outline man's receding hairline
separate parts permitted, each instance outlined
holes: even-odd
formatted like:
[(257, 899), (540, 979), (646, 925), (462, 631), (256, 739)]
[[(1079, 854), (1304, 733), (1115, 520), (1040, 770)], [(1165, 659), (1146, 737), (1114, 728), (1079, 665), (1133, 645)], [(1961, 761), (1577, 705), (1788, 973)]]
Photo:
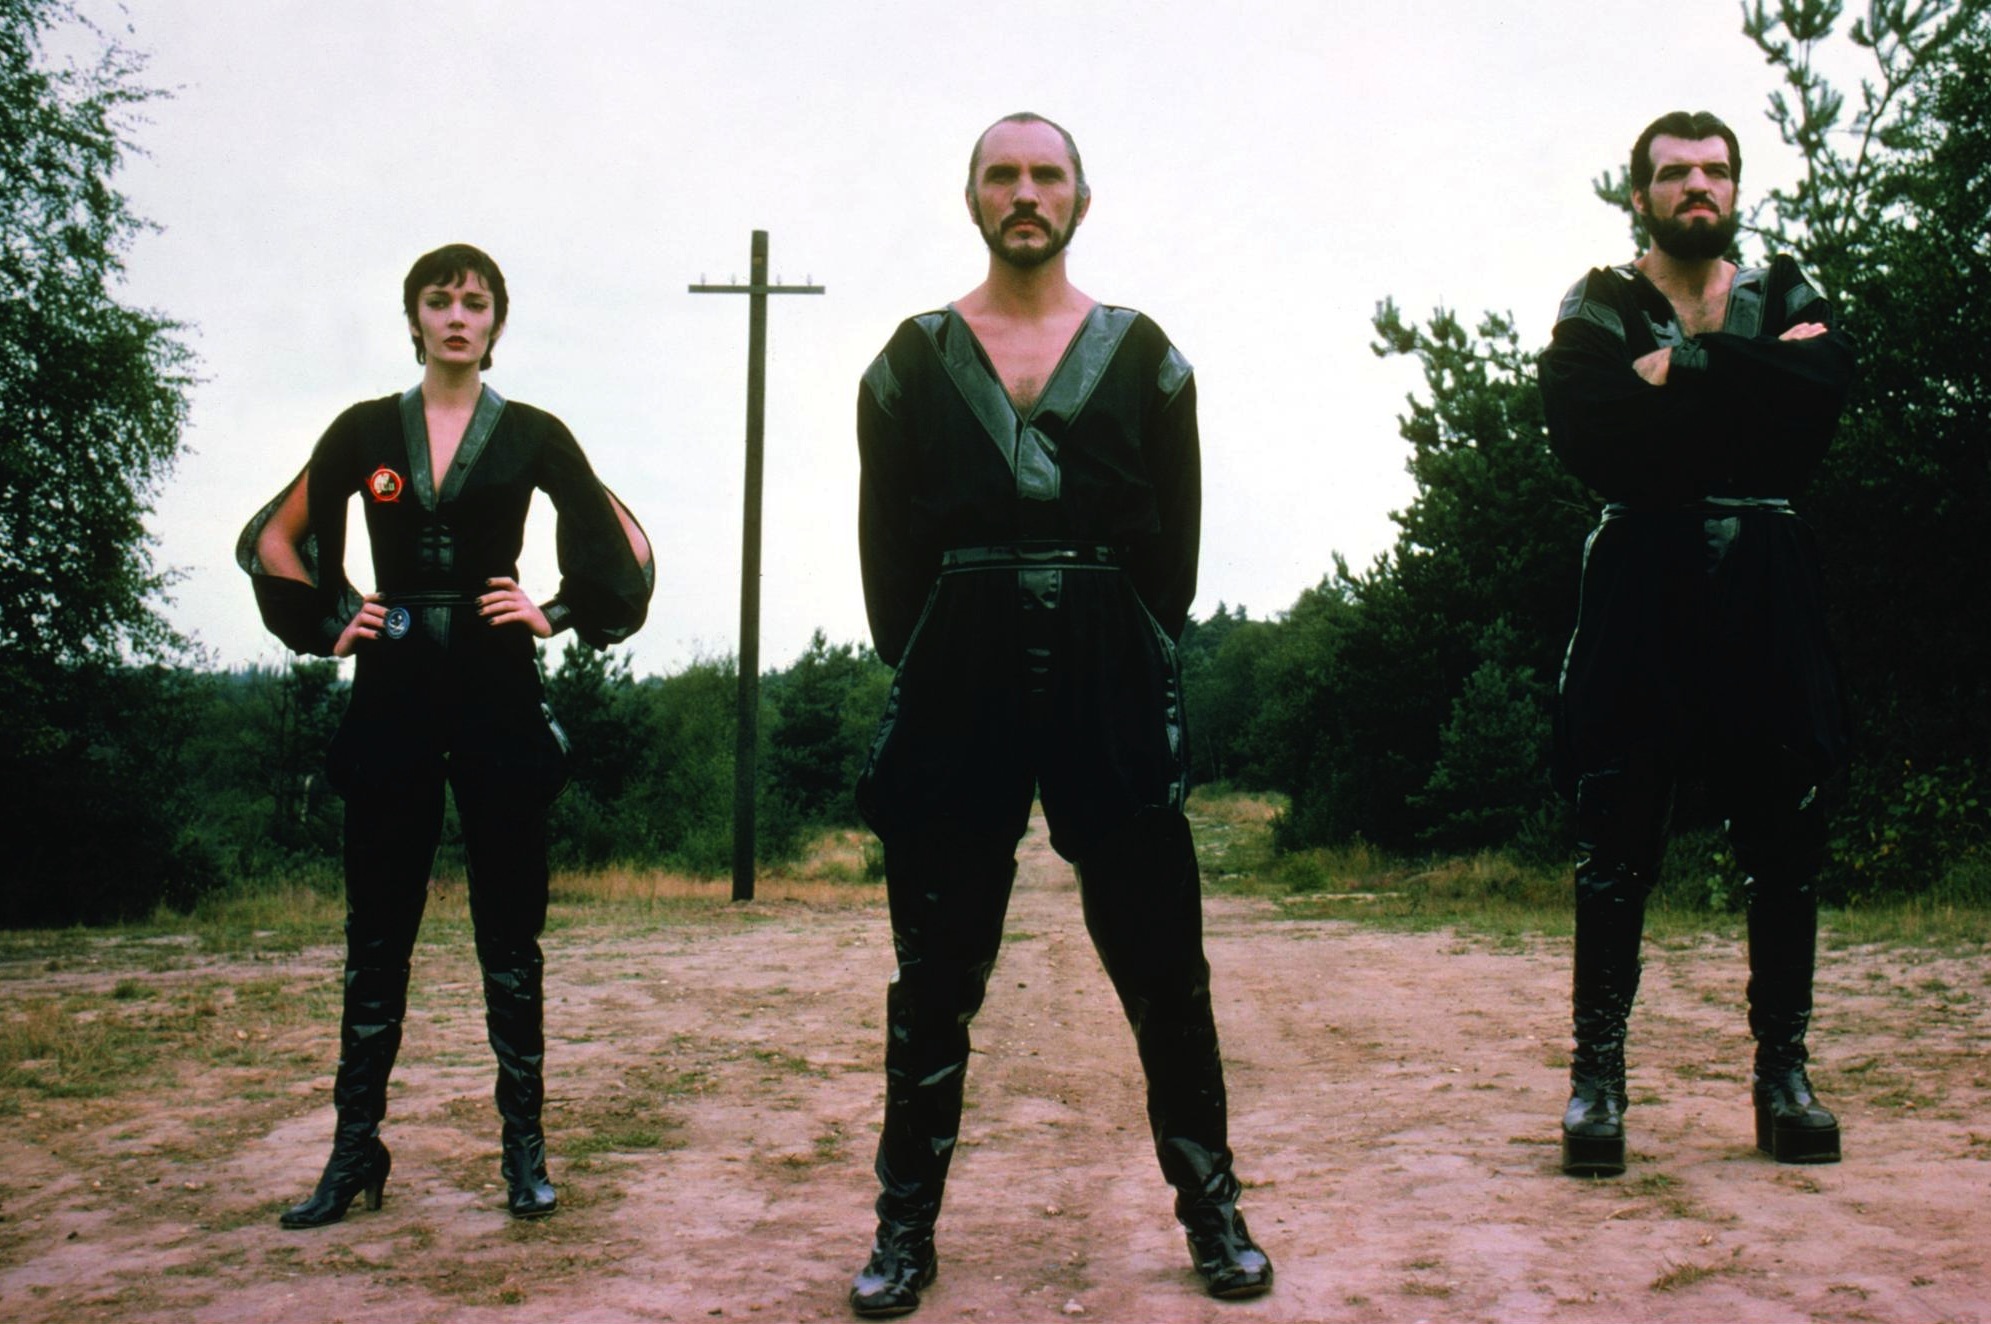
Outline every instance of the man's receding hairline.
[(1086, 180), (1082, 159), (1073, 136), (1064, 126), (1036, 112), (1020, 111), (1003, 116), (987, 126), (977, 138), (972, 151), (967, 188), (972, 193), (980, 178), (982, 152), (988, 135), (1004, 124), (1040, 124), (1049, 128), (1058, 136), (1067, 156), (1068, 167), (1082, 199), (1089, 197), (1090, 189)]

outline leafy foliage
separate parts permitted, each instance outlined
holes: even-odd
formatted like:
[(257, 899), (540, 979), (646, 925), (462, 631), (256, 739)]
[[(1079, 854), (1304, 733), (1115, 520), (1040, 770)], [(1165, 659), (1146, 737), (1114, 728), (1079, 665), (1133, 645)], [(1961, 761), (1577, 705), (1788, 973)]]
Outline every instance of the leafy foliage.
[(1412, 400), (1400, 421), (1419, 495), (1396, 519), (1400, 532), (1394, 548), (1362, 574), (1341, 566), (1297, 603), (1266, 646), (1254, 767), (1292, 799), (1279, 839), (1290, 848), (1362, 838), (1394, 849), (1496, 845), (1550, 812), (1544, 703), (1573, 616), (1575, 576), (1582, 537), (1596, 510), (1582, 488), (1549, 455), (1531, 355), (1520, 347), (1510, 319), (1486, 316), (1473, 333), (1444, 309), (1417, 327), (1387, 301), (1377, 310), (1375, 353), (1416, 357), (1430, 397)]
[[(1768, 248), (1794, 252), (1826, 289), (1862, 346), (1864, 375), (1825, 468), (1803, 503), (1824, 544), (1860, 748), (1848, 799), (1839, 816), (1831, 886), (1843, 897), (1931, 888), (1959, 870), (1977, 877), (1991, 840), (1991, 795), (1981, 758), (1991, 743), (1991, 608), (1984, 594), (1957, 591), (1958, 570), (1991, 562), (1991, 360), (1956, 321), (1991, 294), (1991, 0), (1874, 0), (1844, 35), (1874, 69), (1849, 98), (1820, 74), (1817, 58), (1842, 21), (1841, 0), (1752, 0), (1743, 27), (1777, 75), (1767, 117), (1805, 165), (1798, 184), (1768, 193), (1752, 212), (1750, 229)], [(1386, 301), (1376, 315), (1377, 353), (1418, 358), (1426, 391), (1400, 420), (1419, 494), (1399, 515), (1397, 544), (1363, 574), (1337, 568), (1255, 638), (1224, 625), (1253, 651), (1231, 669), (1249, 683), (1202, 672), (1216, 703), (1257, 705), (1242, 744), (1222, 748), (1224, 774), (1286, 791), (1292, 803), (1278, 834), (1284, 848), (1364, 840), (1394, 848), (1517, 845), (1537, 857), (1555, 853), (1561, 811), (1546, 791), (1547, 704), (1573, 614), (1580, 548), (1595, 507), (1547, 452), (1532, 362), (1505, 318), (1487, 317), (1472, 332), (1445, 310), (1414, 327)], [(1626, 170), (1599, 178), (1597, 195), (1632, 215)], [(1721, 851), (1695, 836), (1691, 849), (1714, 863), (1710, 896), (1728, 891)]]
[(131, 241), (147, 227), (109, 182), (132, 145), (128, 136), (136, 109), (161, 94), (137, 82), (144, 60), (109, 42), (94, 67), (47, 70), (39, 58), (42, 36), (58, 19), (76, 21), (66, 6), (41, 0), (0, 0), (0, 237), (0, 413), (7, 430), (0, 471), (0, 654), (42, 666), (106, 658), (128, 645), (156, 655), (172, 641), (153, 604), (164, 579), (153, 564), (144, 523), (154, 494), (179, 452), (192, 356), (170, 318), (121, 305), (112, 295)]
[(1991, 3), (1872, 3), (1846, 34), (1875, 65), (1852, 103), (1816, 71), (1816, 55), (1843, 17), (1838, 0), (1789, 1), (1750, 9), (1744, 29), (1782, 79), (1770, 113), (1784, 140), (1801, 153), (1805, 172), (1793, 188), (1771, 192), (1751, 219), (1767, 244), (1797, 253), (1829, 291), (1862, 346), (1862, 377), (1840, 435), (1806, 504), (1828, 553), (1836, 630), (1851, 690), (1860, 746), (1837, 841), (1838, 886), (1849, 895), (1927, 889), (1953, 864), (1991, 842), (1991, 803), (1980, 766), (1991, 741), (1991, 607), (1983, 594), (1957, 592), (1956, 574), (1991, 556), (1991, 368), (1980, 344), (1957, 332), (1957, 317), (1991, 295)]
[[(626, 662), (571, 644), (548, 682), (548, 699), (574, 744), (573, 782), (552, 812), (554, 859), (568, 865), (663, 864), (702, 873), (724, 872), (731, 860), (737, 674), (732, 659), (696, 662), (671, 676), (633, 681)], [(819, 631), (792, 666), (763, 676), (756, 825), (757, 855), (771, 861), (793, 853), (807, 828), (854, 823), (851, 793), (892, 675), (866, 648), (830, 644)]]
[(145, 523), (153, 496), (180, 450), (192, 358), (171, 319), (124, 305), (113, 295), (130, 243), (146, 227), (112, 185), (138, 108), (160, 94), (139, 82), (143, 59), (107, 41), (93, 66), (51, 69), (43, 57), (43, 40), (55, 26), (83, 22), (60, 0), (0, 0), (0, 421), (0, 792), (14, 820), (33, 827), (33, 842), (17, 858), (1, 918), (40, 914), (49, 906), (97, 918), (147, 909), (161, 897), (185, 900), (213, 880), (190, 831), (193, 805), (171, 773), (174, 751), (186, 735), (186, 677), (124, 663), (168, 658), (178, 643), (155, 610), (164, 577), (153, 563)]

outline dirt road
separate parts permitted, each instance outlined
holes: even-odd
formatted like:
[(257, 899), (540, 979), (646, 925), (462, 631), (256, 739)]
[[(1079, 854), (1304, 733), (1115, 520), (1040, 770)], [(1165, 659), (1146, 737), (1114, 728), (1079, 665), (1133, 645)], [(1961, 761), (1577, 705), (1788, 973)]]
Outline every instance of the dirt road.
[[(1991, 1319), (1985, 1224), (1991, 1213), (1991, 981), (1982, 962), (1897, 950), (1828, 953), (1816, 1080), (1846, 1124), (1846, 1163), (1778, 1168), (1751, 1147), (1740, 956), (1733, 941), (1654, 948), (1633, 1032), (1633, 1167), (1622, 1180), (1574, 1181), (1556, 1173), (1555, 1124), (1564, 1096), (1566, 957), (1547, 942), (1521, 948), (1291, 917), (1272, 901), (1211, 898), (1205, 910), (1247, 1212), (1279, 1269), (1272, 1296), (1222, 1305), (1200, 1295), (1149, 1149), (1131, 1041), (1081, 927), (1074, 883), (1038, 830), (1027, 843), (1002, 961), (977, 1028), (966, 1131), (938, 1240), (943, 1264), (919, 1320), (1282, 1321), (1966, 1321)], [(72, 1016), (76, 1035), (104, 1017), (151, 1017), (168, 1052), (134, 1089), (94, 1099), (12, 1089), (0, 1094), (0, 1314), (12, 1321), (563, 1321), (567, 1323), (847, 1319), (842, 1298), (866, 1245), (889, 937), (874, 888), (862, 904), (755, 903), (640, 932), (576, 927), (550, 935), (550, 1132), (562, 1212), (531, 1226), (504, 1217), (475, 972), (465, 950), (424, 947), (386, 1134), (395, 1156), (385, 1208), (312, 1233), (279, 1230), (274, 1214), (310, 1188), (329, 1137), (333, 948), (273, 959), (136, 962), (127, 948), (82, 959), (0, 965), (0, 1015)]]

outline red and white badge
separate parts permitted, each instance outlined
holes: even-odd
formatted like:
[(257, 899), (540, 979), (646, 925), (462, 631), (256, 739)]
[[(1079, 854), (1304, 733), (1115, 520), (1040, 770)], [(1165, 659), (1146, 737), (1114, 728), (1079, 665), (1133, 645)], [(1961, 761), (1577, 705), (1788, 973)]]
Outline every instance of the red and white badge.
[(400, 500), (404, 487), (404, 482), (400, 475), (390, 468), (384, 465), (375, 470), (367, 481), (367, 488), (373, 500), (382, 503), (394, 503)]

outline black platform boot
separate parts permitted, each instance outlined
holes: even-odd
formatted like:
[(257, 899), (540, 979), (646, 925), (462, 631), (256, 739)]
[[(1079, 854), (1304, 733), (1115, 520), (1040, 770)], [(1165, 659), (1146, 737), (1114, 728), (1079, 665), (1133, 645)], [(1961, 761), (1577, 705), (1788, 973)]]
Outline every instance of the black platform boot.
[(1782, 892), (1758, 891), (1749, 906), (1749, 1022), (1757, 1044), (1752, 1091), (1757, 1148), (1783, 1163), (1831, 1163), (1842, 1158), (1837, 1117), (1818, 1103), (1808, 1079), (1806, 1038), (1812, 1007), (1817, 915), (1815, 893), (1806, 886)]
[(542, 996), (543, 966), (537, 958), (515, 969), (486, 969), (484, 977), (488, 1038), (499, 1065), (494, 1095), (501, 1122), (501, 1171), (506, 1184), (508, 1210), (513, 1218), (526, 1219), (548, 1216), (557, 1210), (557, 1195), (548, 1175), (545, 1141), (542, 1126), (544, 1040)]
[(1625, 1044), (1629, 1016), (1636, 994), (1640, 973), (1639, 951), (1646, 887), (1636, 879), (1601, 878), (1579, 866), (1577, 884), (1575, 956), (1572, 1001), (1574, 1045), (1571, 1061), (1571, 1095), (1562, 1121), (1561, 1170), (1568, 1175), (1615, 1176), (1626, 1170), (1625, 1112), (1627, 1107)]
[(333, 1148), (313, 1195), (280, 1214), (280, 1223), (286, 1228), (311, 1228), (341, 1221), (354, 1200), (363, 1196), (367, 1210), (379, 1209), (392, 1160), (379, 1136), (379, 1126), (384, 1116), (386, 1088), (401, 1038), (410, 968), (406, 965), (383, 968), (347, 966), (344, 976), (344, 1007), (341, 1023), (341, 1053), (335, 1080), (334, 1100), (337, 1118)]

